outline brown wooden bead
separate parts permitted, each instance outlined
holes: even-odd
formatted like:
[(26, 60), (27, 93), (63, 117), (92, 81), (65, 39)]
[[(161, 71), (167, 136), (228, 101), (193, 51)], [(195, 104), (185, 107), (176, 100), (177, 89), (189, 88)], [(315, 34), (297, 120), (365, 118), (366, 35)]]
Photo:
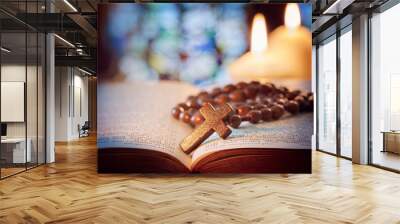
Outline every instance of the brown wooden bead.
[(243, 123), (244, 120), (245, 121), (250, 121), (250, 116), (248, 115), (244, 116), (240, 116), (240, 117)]
[(176, 119), (180, 119), (179, 118), (181, 111), (178, 107), (174, 107), (171, 112), (173, 117)]
[(250, 84), (251, 85), (257, 86), (261, 84), (259, 81), (251, 81)]
[(257, 93), (257, 88), (253, 85), (249, 85), (248, 87), (244, 88), (244, 91), (243, 89), (246, 98), (249, 99), (254, 99), (256, 97)]
[(186, 112), (180, 113), (180, 120), (184, 122), (185, 123), (190, 124), (191, 119), (191, 115), (188, 111), (184, 111)]
[(208, 103), (212, 104), (213, 106), (215, 103), (215, 101), (211, 98), (202, 98), (204, 99), (199, 99), (198, 102), (200, 104), (200, 108), (201, 107), (207, 104)]
[(268, 121), (272, 120), (272, 110), (269, 108), (265, 108), (261, 109), (261, 119), (264, 121)]
[(187, 97), (187, 101), (188, 100), (196, 99), (196, 96), (191, 95)]
[(264, 95), (266, 94), (258, 93), (255, 98), (255, 101), (261, 103), (262, 103), (263, 99), (264, 99), (268, 96)]
[(183, 112), (187, 110), (188, 108), (188, 106), (184, 103), (179, 103), (177, 106), (177, 108), (181, 111), (179, 112)]
[(229, 101), (229, 98), (227, 94), (224, 93), (219, 95), (214, 99), (217, 104), (223, 104)]
[(186, 111), (191, 115), (195, 114), (198, 110), (194, 108), (190, 108)]
[(286, 98), (285, 94), (281, 93), (276, 93), (273, 95), (273, 99), (276, 100), (282, 98)]
[(294, 99), (299, 105), (300, 111), (305, 111), (307, 107), (307, 105), (308, 105), (306, 101), (307, 101), (304, 96), (300, 95), (296, 96)]
[(276, 90), (279, 92), (283, 94), (287, 94), (288, 92), (288, 88), (284, 87), (285, 86), (281, 86)]
[(302, 92), (299, 90), (293, 90), (295, 91), (291, 91), (286, 94), (288, 95), (286, 95), (289, 100), (292, 100)]
[(194, 108), (197, 109), (201, 106), (198, 104), (198, 102), (196, 98), (191, 98), (193, 99), (188, 99), (185, 104), (190, 108)]
[(237, 107), (237, 114), (241, 116), (246, 116), (250, 110), (250, 107), (247, 105), (244, 105)]
[(236, 88), (237, 87), (232, 84), (227, 84), (229, 85), (223, 86), (225, 87), (221, 90), (225, 93), (229, 93), (235, 90)]
[(278, 104), (275, 105), (271, 107), (272, 114), (272, 118), (276, 120), (283, 116), (284, 112), (284, 110), (283, 106), (282, 106)]
[(313, 95), (310, 95), (310, 97), (309, 95), (307, 99), (308, 103), (308, 108), (307, 106), (306, 111), (312, 112), (313, 111), (314, 103), (314, 99)]
[(284, 107), (285, 107), (285, 108), (288, 112), (292, 114), (296, 114), (298, 113), (300, 108), (299, 109), (299, 105), (298, 102), (294, 100), (291, 100), (287, 102)]
[(196, 112), (191, 118), (191, 123), (193, 126), (197, 126), (203, 123), (204, 121), (204, 117), (199, 113), (201, 112)]
[(281, 105), (285, 105), (288, 101), (288, 99), (286, 98), (280, 98), (276, 100), (276, 104), (277, 103)]
[(250, 108), (254, 109), (259, 110), (260, 110), (264, 108), (268, 107), (268, 106), (262, 103), (258, 103), (256, 104)]
[(217, 87), (213, 89), (212, 88), (211, 95), (213, 97), (215, 97), (222, 93), (222, 89), (218, 87)]
[(261, 85), (260, 86), (259, 91), (260, 93), (265, 95), (270, 94), (273, 90), (272, 86), (271, 85), (263, 84)]
[(239, 128), (240, 125), (242, 121), (240, 116), (238, 115), (232, 115), (229, 119), (229, 125), (233, 128)]
[(236, 84), (236, 87), (239, 89), (243, 89), (247, 87), (248, 85), (248, 84), (244, 82), (240, 82)]
[(233, 91), (229, 94), (229, 99), (234, 102), (239, 102), (244, 101), (245, 97), (243, 91), (238, 89), (237, 89)]
[(251, 110), (248, 114), (248, 115), (250, 118), (249, 122), (253, 124), (254, 124), (258, 123), (261, 119), (261, 111), (259, 110)]
[(273, 99), (269, 97), (265, 97), (267, 98), (263, 98), (261, 101), (261, 103), (266, 104), (264, 105), (271, 106), (273, 103)]
[(209, 93), (206, 91), (200, 91), (202, 92), (198, 92), (200, 93), (196, 96), (200, 97), (204, 97), (208, 98), (209, 97)]
[(300, 105), (301, 103), (301, 102), (305, 100), (304, 96), (299, 95), (295, 97), (294, 100), (298, 102)]

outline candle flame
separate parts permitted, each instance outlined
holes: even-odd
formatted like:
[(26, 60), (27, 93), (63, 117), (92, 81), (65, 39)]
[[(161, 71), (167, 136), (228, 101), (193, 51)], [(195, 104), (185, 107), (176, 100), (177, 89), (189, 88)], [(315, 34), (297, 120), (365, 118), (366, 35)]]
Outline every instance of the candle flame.
[(267, 29), (265, 19), (262, 13), (257, 13), (253, 19), (252, 25), (251, 38), (251, 42), (250, 51), (253, 53), (260, 53), (266, 50), (267, 48)]
[(301, 25), (301, 21), (300, 11), (298, 5), (295, 3), (289, 3), (286, 8), (285, 15), (285, 24), (288, 28), (293, 29)]

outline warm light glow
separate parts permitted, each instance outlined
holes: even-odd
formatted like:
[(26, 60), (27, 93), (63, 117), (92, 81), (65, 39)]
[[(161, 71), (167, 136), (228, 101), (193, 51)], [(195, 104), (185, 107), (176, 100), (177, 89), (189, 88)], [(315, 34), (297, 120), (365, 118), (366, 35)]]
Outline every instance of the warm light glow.
[(250, 49), (252, 53), (260, 53), (266, 50), (267, 48), (267, 29), (265, 20), (264, 16), (260, 13), (259, 13), (257, 14), (256, 14), (253, 20), (252, 26), (251, 37), (251, 44)]
[(288, 28), (293, 29), (301, 25), (301, 21), (300, 11), (298, 5), (295, 3), (289, 3), (286, 8), (285, 15), (285, 24)]

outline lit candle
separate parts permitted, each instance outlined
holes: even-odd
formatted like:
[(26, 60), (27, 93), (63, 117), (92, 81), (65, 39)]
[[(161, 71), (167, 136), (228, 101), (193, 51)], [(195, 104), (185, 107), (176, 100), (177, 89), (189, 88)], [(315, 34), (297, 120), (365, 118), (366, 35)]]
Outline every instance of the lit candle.
[(231, 76), (233, 80), (238, 81), (253, 81), (251, 80), (268, 81), (274, 79), (274, 75), (278, 74), (280, 63), (277, 63), (275, 57), (272, 52), (268, 52), (268, 39), (267, 28), (265, 19), (263, 15), (259, 13), (255, 15), (253, 19), (251, 31), (250, 52), (246, 53), (236, 60), (230, 65), (228, 69)]
[(285, 26), (280, 26), (271, 33), (270, 38), (270, 49), (278, 59), (279, 58), (278, 62), (285, 65), (279, 67), (283, 69), (280, 73), (288, 79), (303, 81), (304, 83), (310, 83), (311, 76), (312, 50), (312, 39), (311, 32), (306, 28), (301, 25), (301, 19), (299, 7), (296, 3), (289, 3), (286, 8), (285, 15)]

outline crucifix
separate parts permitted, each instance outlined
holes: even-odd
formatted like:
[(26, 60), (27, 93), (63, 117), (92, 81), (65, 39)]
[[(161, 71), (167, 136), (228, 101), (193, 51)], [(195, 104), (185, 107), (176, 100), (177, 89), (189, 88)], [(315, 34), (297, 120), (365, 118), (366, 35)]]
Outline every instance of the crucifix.
[(230, 105), (226, 103), (222, 105), (216, 110), (209, 102), (202, 107), (199, 111), (204, 118), (204, 122), (199, 126), (188, 136), (180, 143), (180, 146), (183, 151), (188, 154), (192, 152), (195, 149), (210, 136), (212, 135), (214, 131), (217, 132), (220, 137), (224, 139), (231, 134), (231, 129), (224, 123), (224, 119), (233, 114), (234, 110)]

